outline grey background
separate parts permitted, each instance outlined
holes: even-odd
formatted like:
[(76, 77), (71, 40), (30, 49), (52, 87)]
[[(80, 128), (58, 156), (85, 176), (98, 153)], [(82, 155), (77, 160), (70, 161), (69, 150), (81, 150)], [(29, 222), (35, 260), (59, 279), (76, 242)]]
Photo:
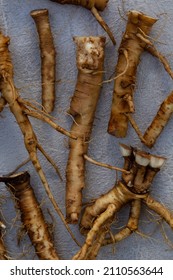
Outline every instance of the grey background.
[[(116, 37), (117, 45), (113, 46), (110, 40), (89, 11), (83, 8), (70, 5), (61, 5), (45, 0), (0, 0), (0, 29), (11, 38), (10, 49), (14, 67), (14, 77), (16, 86), (19, 90), (21, 96), (32, 101), (40, 102), (41, 91), (40, 82), (40, 59), (37, 33), (33, 20), (29, 14), (31, 10), (41, 8), (49, 9), (51, 25), (57, 53), (57, 80), (61, 80), (56, 86), (56, 106), (53, 114), (57, 119), (57, 123), (70, 130), (72, 119), (66, 114), (75, 86), (77, 72), (75, 57), (75, 47), (72, 36), (106, 35), (107, 39), (105, 58), (105, 80), (113, 73), (117, 59), (117, 52), (126, 24), (126, 13), (134, 8), (158, 19), (150, 34), (152, 38), (157, 38), (156, 46), (169, 60), (173, 69), (172, 47), (173, 43), (173, 30), (172, 26), (173, 10), (173, 0), (164, 1), (160, 0), (128, 1), (115, 0), (111, 0), (102, 15)], [(115, 246), (111, 245), (101, 249), (98, 259), (173, 259), (173, 231), (164, 223), (159, 224), (157, 216), (143, 206), (139, 229), (142, 235), (134, 234)], [(160, 104), (172, 89), (172, 81), (158, 60), (147, 53), (143, 53), (137, 75), (137, 83), (135, 95), (135, 101), (136, 111), (134, 116), (141, 130), (145, 131), (156, 113)], [(106, 132), (109, 118), (112, 95), (113, 83), (103, 85), (96, 114), (91, 141), (89, 147), (89, 155), (97, 160), (122, 167), (123, 162), (119, 149), (118, 143), (121, 142), (148, 150), (140, 142), (130, 125), (126, 139), (117, 139)], [(68, 139), (55, 131), (41, 121), (31, 119), (35, 131), (41, 144), (57, 163), (59, 167), (64, 180), (61, 182), (48, 162), (39, 154), (40, 159), (53, 193), (64, 214), (65, 183), (65, 171), (68, 155)], [(24, 147), (23, 138), (13, 116), (11, 114), (7, 106), (0, 115), (0, 174), (4, 175), (12, 170), (20, 163), (27, 158), (27, 153)], [(152, 151), (153, 153), (167, 157), (166, 163), (152, 184), (151, 193), (157, 199), (173, 210), (173, 129), (173, 119), (171, 119)], [(7, 228), (4, 238), (11, 257), (15, 259), (37, 259), (26, 233), (22, 238), (20, 245), (18, 245), (16, 235), (21, 235), (21, 225), (9, 193), (1, 182), (1, 214), (4, 218)], [(77, 252), (78, 248), (71, 239), (49, 201), (41, 184), (38, 176), (30, 163), (21, 169), (28, 170), (31, 175), (31, 182), (44, 213), (48, 223), (53, 224), (47, 209), (52, 213), (55, 245), (62, 259), (69, 259)], [(111, 188), (115, 182), (116, 178), (115, 172), (86, 163), (86, 187), (83, 193), (85, 203), (97, 197)], [(125, 224), (128, 218), (129, 206), (125, 206), (118, 215), (113, 227), (114, 231), (118, 229)], [(77, 224), (70, 226), (78, 240), (83, 243), (85, 238), (80, 234)]]

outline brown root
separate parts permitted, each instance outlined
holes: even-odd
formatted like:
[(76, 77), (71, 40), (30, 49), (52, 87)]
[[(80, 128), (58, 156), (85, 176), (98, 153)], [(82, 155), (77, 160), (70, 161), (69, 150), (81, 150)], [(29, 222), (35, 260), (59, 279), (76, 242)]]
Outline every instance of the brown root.
[(6, 101), (1, 95), (0, 100), (0, 114), (2, 112), (6, 104)]
[[(38, 174), (47, 194), (55, 209), (58, 214), (61, 218), (65, 226), (75, 242), (79, 245), (77, 241), (74, 237), (70, 229), (67, 224), (63, 215), (51, 192), (51, 190), (38, 158), (37, 153), (38, 145), (40, 150), (42, 148), (38, 143), (38, 141), (31, 124), (27, 114), (43, 120), (48, 123), (57, 130), (63, 133), (64, 129), (60, 127), (56, 124), (53, 121), (43, 114), (27, 109), (24, 103), (20, 97), (18, 101), (19, 96), (14, 84), (13, 79), (13, 67), (9, 50), (8, 49), (9, 41), (9, 37), (5, 37), (1, 32), (0, 35), (0, 86), (1, 94), (8, 104), (11, 112), (14, 116), (20, 128), (24, 138), (25, 147), (28, 152), (31, 161), (35, 169)], [(65, 130), (67, 132), (68, 136), (70, 134)]]
[(93, 159), (87, 155), (84, 155), (84, 159), (88, 161), (93, 164), (106, 168), (113, 170), (119, 171), (123, 173), (129, 174), (130, 172), (126, 170), (115, 166), (111, 166), (111, 165), (105, 163), (99, 162)]
[(49, 14), (47, 9), (43, 9), (39, 10), (35, 10), (31, 11), (30, 15), (31, 15), (35, 22), (40, 42), (40, 48), (41, 54), (40, 52), (41, 60), (41, 66), (42, 86), (42, 105), (46, 112), (50, 113), (53, 111), (55, 103), (55, 83), (56, 77), (55, 68), (56, 54), (51, 30), (49, 20)]
[[(130, 11), (128, 15), (128, 20), (125, 33), (124, 33), (121, 44), (119, 48), (119, 54), (118, 61), (116, 66), (114, 88), (112, 104), (111, 110), (111, 114), (108, 127), (108, 132), (113, 135), (117, 137), (125, 137), (127, 132), (128, 124), (128, 119), (125, 113), (129, 113), (134, 112), (133, 98), (136, 80), (137, 67), (140, 61), (140, 57), (146, 46), (146, 42), (145, 42), (136, 36), (139, 28), (146, 34), (149, 33), (153, 25), (157, 20), (148, 16), (137, 11)], [(128, 66), (127, 68), (127, 58), (128, 56)], [(125, 68), (126, 70), (124, 74)]]
[(155, 212), (168, 223), (171, 228), (173, 229), (173, 213), (167, 209), (164, 205), (157, 201), (149, 195), (147, 197), (143, 199), (143, 200), (148, 207)]
[(102, 213), (100, 215), (95, 221), (91, 229), (88, 233), (84, 244), (77, 254), (72, 258), (75, 260), (79, 260), (86, 259), (86, 256), (88, 251), (92, 245), (92, 244), (94, 240), (97, 235), (97, 234), (100, 230), (100, 229), (109, 219), (113, 218), (114, 215), (116, 211), (116, 207), (114, 204), (110, 204), (106, 207), (108, 208)]
[(23, 173), (16, 174), (9, 177), (2, 177), (1, 180), (2, 182), (3, 180), (15, 197), (18, 208), (20, 209), (22, 222), (29, 236), (39, 258), (47, 260), (60, 259), (56, 252), (53, 244), (45, 221), (43, 215), (32, 188), (30, 184), (30, 175), (26, 172), (21, 172)]
[(75, 91), (70, 104), (70, 108), (68, 112), (74, 117), (74, 120), (71, 129), (71, 133), (77, 137), (77, 140), (69, 139), (69, 144), (70, 150), (66, 170), (66, 177), (67, 181), (66, 186), (66, 218), (69, 223), (77, 223), (81, 211), (82, 199), (82, 190), (85, 185), (85, 180), (84, 176), (85, 164), (84, 156), (87, 152), (89, 142), (96, 108), (99, 97), (101, 86), (100, 84), (102, 80), (103, 72), (104, 53), (105, 37), (75, 37), (74, 39), (77, 45), (77, 58), (78, 76)]
[(101, 16), (98, 11), (103, 11), (105, 8), (107, 4), (108, 0), (88, 0), (90, 1), (85, 0), (79, 1), (81, 0), (51, 0), (52, 2), (56, 2), (62, 4), (69, 4), (80, 5), (87, 9), (89, 9), (92, 13), (98, 22), (101, 26), (106, 32), (110, 38), (113, 44), (115, 45), (116, 43), (115, 39), (112, 32), (111, 31), (109, 27), (106, 23)]
[(153, 120), (146, 130), (143, 136), (142, 133), (138, 127), (135, 121), (130, 114), (126, 114), (127, 117), (142, 143), (144, 143), (147, 147), (152, 148), (158, 138), (162, 132), (164, 128), (167, 124), (172, 115), (173, 111), (173, 90), (169, 95), (162, 103), (158, 111)]
[(140, 215), (141, 209), (141, 200), (140, 199), (132, 201), (131, 206), (130, 214), (129, 215), (129, 219), (126, 226), (119, 232), (115, 234), (109, 238), (104, 239), (102, 243), (102, 247), (104, 244), (104, 246), (109, 244), (113, 243), (113, 244), (121, 241), (130, 236), (133, 232), (137, 231), (139, 222)]
[(3, 240), (3, 236), (0, 228), (0, 260), (7, 260), (8, 259), (7, 255), (7, 251), (4, 244)]

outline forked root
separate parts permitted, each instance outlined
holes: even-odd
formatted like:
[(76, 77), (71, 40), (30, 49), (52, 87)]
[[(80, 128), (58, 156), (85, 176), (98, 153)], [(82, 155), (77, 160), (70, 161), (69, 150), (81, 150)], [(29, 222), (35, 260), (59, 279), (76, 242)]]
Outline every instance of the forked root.
[(130, 236), (133, 232), (137, 231), (139, 222), (140, 215), (141, 209), (141, 199), (132, 201), (131, 206), (130, 214), (129, 215), (129, 219), (126, 226), (119, 232), (113, 235), (112, 234), (110, 238), (105, 238), (102, 243), (102, 247), (103, 246), (114, 243), (112, 244), (114, 244), (121, 241)]
[[(58, 131), (64, 134), (64, 129), (57, 125), (53, 121), (43, 114), (30, 110), (25, 106), (25, 102), (20, 98), (13, 81), (13, 66), (11, 60), (10, 53), (8, 49), (9, 41), (10, 41), (9, 37), (5, 37), (1, 32), (0, 35), (0, 90), (3, 97), (8, 104), (11, 112), (15, 116), (16, 121), (20, 128), (24, 138), (25, 147), (28, 152), (31, 161), (35, 169), (38, 174), (47, 194), (55, 209), (58, 214), (61, 218), (65, 226), (75, 242), (79, 245), (77, 241), (74, 237), (69, 227), (68, 226), (62, 213), (51, 192), (50, 188), (45, 175), (43, 171), (37, 155), (37, 150), (38, 148), (42, 151), (44, 156), (50, 161), (50, 157), (46, 155), (38, 142), (37, 138), (33, 130), (32, 126), (28, 117), (27, 113), (48, 123)], [(66, 136), (71, 134), (65, 130), (65, 131)], [(55, 165), (53, 164), (53, 165), (55, 169)]]
[(92, 245), (93, 241), (100, 229), (104, 224), (107, 220), (111, 219), (114, 215), (116, 210), (116, 208), (114, 204), (109, 204), (106, 210), (101, 214), (100, 215), (95, 221), (91, 229), (88, 233), (86, 238), (85, 243), (79, 251), (73, 258), (75, 260), (81, 260), (86, 258), (86, 255), (88, 250)]
[[(122, 178), (112, 189), (97, 199), (90, 205), (85, 208), (80, 224), (82, 234), (87, 234), (85, 243), (73, 259), (84, 259), (91, 256), (95, 259), (96, 255), (92, 249), (96, 247), (97, 253), (101, 247), (100, 240), (102, 240), (102, 245), (118, 242), (126, 238), (136, 230), (137, 232), (141, 208), (141, 202), (144, 201), (152, 209), (156, 210), (160, 215), (163, 208), (158, 211), (156, 204), (151, 206), (149, 193), (149, 189), (154, 178), (164, 163), (165, 158), (161, 157), (141, 151), (123, 144), (120, 144), (121, 153), (124, 158), (124, 169), (130, 172), (128, 173), (123, 173)], [(131, 203), (131, 209), (127, 225), (119, 232), (115, 234), (111, 234), (111, 237), (103, 239), (106, 233), (103, 229), (102, 225), (107, 223), (109, 218), (113, 217), (121, 208), (129, 202)], [(169, 211), (165, 212), (162, 216), (171, 225)], [(100, 230), (100, 235), (97, 239), (97, 234)]]

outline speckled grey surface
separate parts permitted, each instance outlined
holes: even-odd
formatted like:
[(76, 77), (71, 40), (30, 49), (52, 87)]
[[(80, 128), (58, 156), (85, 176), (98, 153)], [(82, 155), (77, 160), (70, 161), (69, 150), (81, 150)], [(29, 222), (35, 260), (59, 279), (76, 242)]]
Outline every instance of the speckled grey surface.
[[(33, 20), (29, 14), (31, 10), (39, 8), (49, 8), (51, 26), (54, 37), (57, 55), (57, 80), (61, 80), (56, 87), (56, 105), (54, 113), (58, 123), (68, 129), (70, 128), (72, 121), (66, 113), (75, 85), (76, 77), (75, 47), (72, 36), (106, 35), (107, 41), (105, 59), (105, 80), (113, 73), (117, 58), (117, 49), (121, 41), (122, 34), (125, 28), (126, 22), (123, 18), (128, 10), (136, 9), (159, 19), (152, 29), (151, 36), (161, 42), (156, 44), (157, 48), (168, 58), (173, 69), (173, 58), (172, 54), (173, 38), (172, 20), (173, 16), (173, 1), (151, 0), (138, 1), (132, 0), (124, 1), (124, 7), (121, 0), (110, 0), (108, 6), (102, 14), (105, 20), (111, 28), (118, 42), (115, 48), (105, 33), (98, 24), (90, 12), (83, 8), (69, 5), (64, 6), (45, 0), (0, 0), (0, 29), (11, 38), (10, 49), (14, 65), (14, 74), (16, 86), (23, 98), (40, 102), (41, 91), (40, 84), (40, 61), (37, 32)], [(155, 216), (143, 206), (139, 231), (143, 234), (134, 234), (114, 247), (111, 245), (102, 249), (99, 254), (98, 259), (173, 259), (173, 234), (167, 225), (163, 223), (165, 234), (163, 236), (163, 228), (158, 224)], [(135, 104), (136, 108), (135, 117), (142, 131), (149, 125), (161, 102), (173, 88), (172, 80), (165, 71), (159, 61), (146, 52), (142, 56), (137, 75), (137, 85), (135, 95)], [(92, 136), (92, 140), (89, 146), (89, 155), (96, 159), (114, 165), (122, 166), (123, 164), (118, 145), (119, 141), (147, 150), (140, 142), (133, 129), (129, 127), (127, 139), (117, 139), (106, 133), (110, 111), (113, 83), (103, 85), (96, 114)], [(40, 121), (32, 119), (34, 129), (40, 141), (45, 149), (57, 163), (59, 167), (64, 180), (61, 182), (50, 165), (40, 156), (41, 163), (48, 179), (53, 193), (64, 214), (65, 181), (65, 171), (68, 155), (67, 138), (59, 134)], [(14, 118), (11, 114), (7, 106), (0, 115), (0, 174), (5, 174), (11, 171), (20, 163), (27, 158), (22, 136)], [(163, 133), (152, 150), (153, 153), (167, 157), (166, 163), (154, 180), (151, 190), (152, 195), (173, 211), (173, 117), (169, 122)], [(5, 186), (1, 182), (1, 196), (2, 212), (7, 226), (5, 241), (12, 258), (25, 259), (36, 259), (34, 251), (31, 246), (28, 237), (24, 235), (18, 247), (16, 234), (20, 235), (21, 231), (20, 221), (14, 222), (16, 215), (13, 202)], [(55, 246), (63, 259), (69, 259), (77, 252), (78, 248), (71, 239), (49, 201), (37, 175), (31, 164), (27, 164), (22, 170), (28, 170), (31, 175), (31, 181), (47, 220), (51, 225), (52, 219), (46, 210), (49, 209), (53, 217)], [(110, 189), (115, 181), (115, 172), (87, 164), (86, 175), (86, 187), (84, 191), (84, 201), (89, 201)], [(124, 225), (128, 217), (129, 209), (127, 205), (118, 215), (114, 228)], [(80, 235), (77, 224), (70, 227), (80, 242), (84, 243), (84, 238)], [(166, 241), (166, 236), (170, 241), (170, 245)], [(121, 18), (118, 8), (123, 16)]]

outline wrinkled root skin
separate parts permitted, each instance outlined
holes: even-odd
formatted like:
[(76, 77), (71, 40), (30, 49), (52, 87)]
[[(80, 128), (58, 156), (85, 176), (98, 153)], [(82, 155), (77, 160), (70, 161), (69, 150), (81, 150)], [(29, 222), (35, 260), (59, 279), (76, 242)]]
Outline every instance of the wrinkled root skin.
[(150, 148), (152, 148), (154, 145), (157, 139), (160, 135), (162, 131), (168, 122), (173, 112), (173, 90), (169, 95), (162, 103), (157, 113), (152, 122), (145, 132), (143, 136), (144, 142), (144, 144)]
[(41, 260), (58, 260), (60, 259), (55, 249), (49, 232), (48, 227), (45, 221), (40, 207), (38, 203), (33, 190), (30, 184), (30, 176), (28, 172), (25, 172), (14, 175), (9, 176), (11, 177), (2, 177), (0, 181), (4, 181), (14, 196), (16, 201), (17, 207), (20, 211), (21, 215), (21, 220), (23, 224), (26, 231), (27, 232), (34, 247), (37, 255)]
[[(122, 144), (120, 144), (122, 154), (124, 158), (124, 169), (131, 172), (128, 174), (123, 173), (122, 180), (117, 183), (111, 190), (94, 201), (95, 202), (85, 208), (80, 224), (81, 233), (86, 234), (86, 239), (84, 244), (80, 250), (76, 254), (73, 259), (79, 259), (96, 258), (97, 255), (101, 246), (118, 242), (130, 236), (133, 232), (137, 231), (138, 227), (141, 209), (141, 203), (143, 202), (151, 209), (163, 218), (170, 226), (172, 229), (173, 223), (173, 216), (169, 210), (160, 203), (151, 198), (149, 194), (149, 189), (154, 178), (162, 166), (166, 158), (150, 154)], [(131, 203), (131, 208), (128, 223), (121, 231), (109, 237), (106, 236), (106, 231), (110, 233), (110, 225), (111, 227), (110, 218), (113, 223), (113, 218), (120, 209), (129, 202)], [(108, 226), (105, 230), (104, 226)]]
[(68, 223), (77, 223), (81, 212), (82, 198), (82, 191), (85, 186), (85, 163), (84, 156), (87, 152), (96, 109), (100, 93), (103, 74), (104, 51), (105, 41), (105, 37), (75, 37), (74, 40), (77, 45), (77, 59), (78, 76), (74, 94), (71, 101), (68, 113), (72, 115), (74, 119), (71, 129), (72, 134), (78, 136), (77, 140), (69, 140), (69, 155), (66, 170), (66, 219)]
[(41, 67), (42, 85), (42, 103), (43, 107), (47, 113), (51, 113), (54, 109), (55, 101), (55, 87), (56, 73), (55, 68), (56, 54), (54, 45), (53, 38), (50, 26), (49, 17), (49, 13), (47, 9), (42, 9), (38, 10), (33, 10), (30, 14), (34, 20), (36, 25), (37, 31), (39, 36), (40, 44)]
[[(59, 175), (59, 172), (54, 161), (50, 157), (44, 150), (39, 143), (36, 136), (30, 121), (28, 115), (39, 119), (47, 123), (56, 130), (70, 137), (71, 133), (66, 130), (58, 125), (50, 119), (48, 115), (41, 112), (32, 104), (26, 101), (26, 102), (20, 97), (14, 84), (13, 77), (13, 65), (11, 59), (10, 53), (8, 47), (10, 41), (10, 37), (5, 37), (0, 31), (0, 89), (2, 96), (5, 100), (8, 105), (11, 112), (14, 116), (18, 125), (19, 125), (21, 131), (24, 138), (24, 143), (27, 151), (29, 155), (31, 161), (35, 169), (38, 174), (48, 196), (56, 211), (60, 217), (64, 224), (64, 225), (72, 237), (74, 241), (78, 244), (78, 243), (66, 222), (63, 214), (53, 196), (48, 182), (38, 158), (37, 151), (39, 150), (52, 165), (55, 169)], [(74, 136), (73, 139), (77, 139)]]
[(128, 120), (124, 113), (133, 113), (135, 109), (133, 102), (133, 97), (135, 88), (136, 80), (136, 74), (138, 65), (140, 61), (140, 57), (146, 46), (146, 43), (140, 39), (137, 35), (141, 29), (146, 35), (148, 35), (153, 25), (157, 20), (148, 16), (137, 11), (130, 11), (128, 15), (128, 20), (125, 33), (124, 34), (119, 49), (119, 55), (115, 73), (115, 78), (113, 95), (111, 111), (111, 114), (108, 126), (108, 133), (109, 133), (117, 137), (125, 137), (127, 132), (128, 124)]

